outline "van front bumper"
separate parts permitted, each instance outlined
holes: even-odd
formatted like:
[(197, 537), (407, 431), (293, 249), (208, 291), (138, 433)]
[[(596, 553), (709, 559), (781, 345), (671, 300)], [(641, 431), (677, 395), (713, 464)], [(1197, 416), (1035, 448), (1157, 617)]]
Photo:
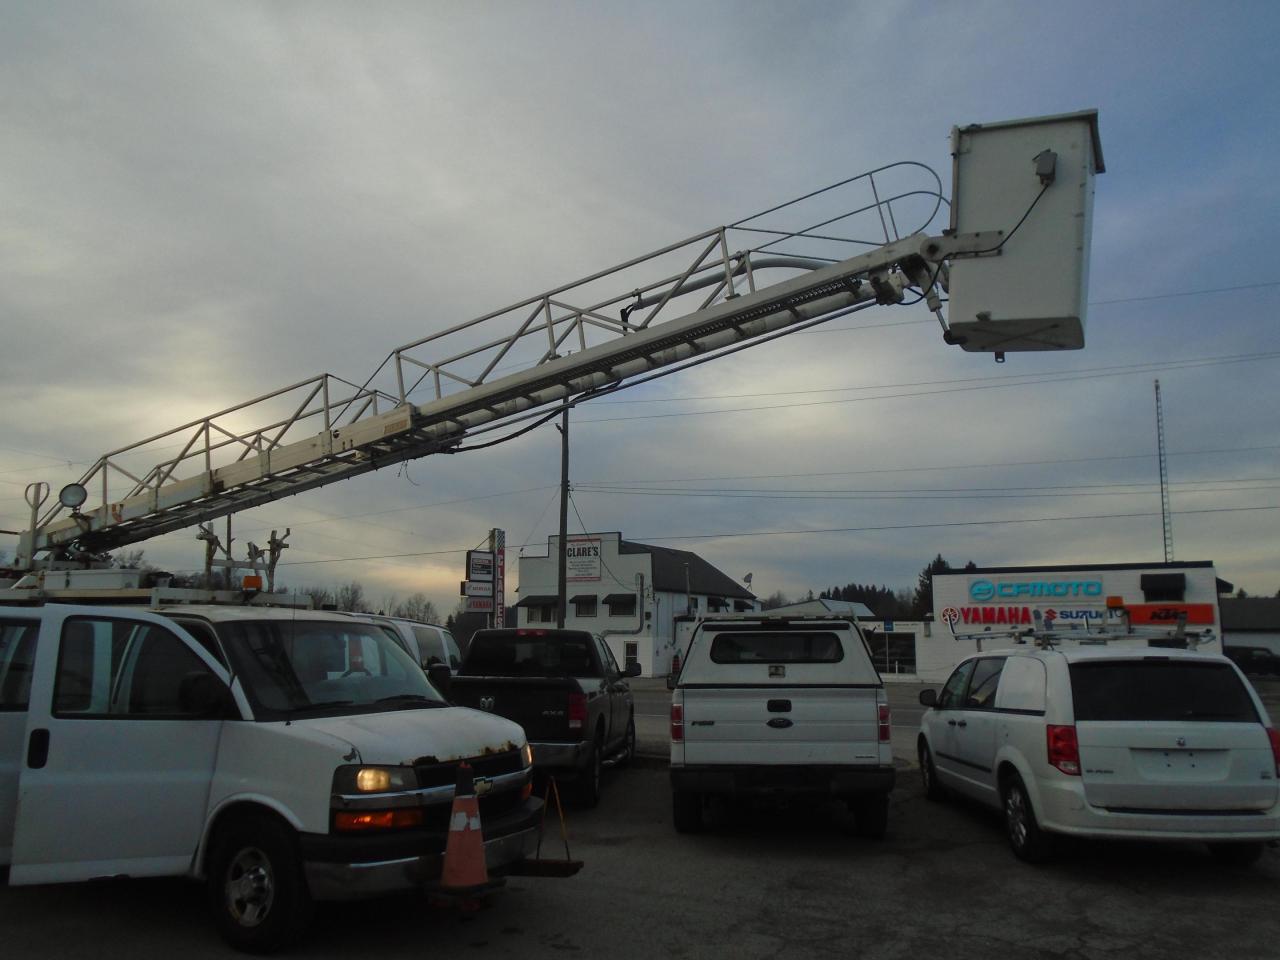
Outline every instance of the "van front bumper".
[[(319, 901), (365, 899), (403, 891), (433, 887), (441, 878), (447, 833), (405, 831), (376, 837), (305, 834), (300, 837), (304, 873), (312, 898)], [(486, 868), (492, 873), (501, 874), (504, 868), (526, 859), (534, 850), (543, 802), (534, 796), (514, 812), (482, 822)]]

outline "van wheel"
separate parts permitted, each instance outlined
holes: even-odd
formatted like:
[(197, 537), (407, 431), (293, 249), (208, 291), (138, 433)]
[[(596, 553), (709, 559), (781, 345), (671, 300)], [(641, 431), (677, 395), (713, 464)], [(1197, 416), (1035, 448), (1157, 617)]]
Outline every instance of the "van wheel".
[(1238, 842), (1236, 843), (1213, 843), (1208, 845), (1210, 855), (1216, 860), (1221, 863), (1234, 866), (1247, 866), (1256, 863), (1261, 857), (1264, 851), (1264, 844), (1260, 842)]
[(695, 833), (700, 831), (703, 825), (702, 804), (702, 798), (700, 794), (682, 791), (673, 791), (672, 798), (673, 819), (675, 830), (679, 833)]
[(944, 798), (945, 792), (938, 780), (930, 748), (925, 740), (921, 738), (918, 745), (918, 757), (922, 783), (926, 798), (930, 800), (937, 801)]
[(864, 839), (881, 840), (885, 837), (887, 830), (889, 799), (887, 795), (876, 795), (858, 798), (850, 802), (849, 807), (855, 819), (855, 835)]
[(1003, 792), (1003, 801), (1007, 834), (1012, 851), (1018, 858), (1030, 863), (1038, 863), (1048, 859), (1052, 852), (1052, 838), (1039, 828), (1032, 806), (1023, 783), (1017, 774), (1011, 774), (1006, 781)]
[(593, 744), (587, 768), (582, 775), (582, 782), (580, 790), (580, 798), (583, 804), (588, 807), (596, 807), (599, 803), (601, 791), (602, 771), (604, 744), (602, 737), (598, 733)]
[(288, 826), (269, 816), (255, 816), (242, 819), (220, 833), (211, 852), (208, 880), (209, 901), (219, 933), (236, 949), (253, 953), (272, 952), (289, 944), (299, 937), (310, 918), (312, 905), (302, 872), (295, 835)]

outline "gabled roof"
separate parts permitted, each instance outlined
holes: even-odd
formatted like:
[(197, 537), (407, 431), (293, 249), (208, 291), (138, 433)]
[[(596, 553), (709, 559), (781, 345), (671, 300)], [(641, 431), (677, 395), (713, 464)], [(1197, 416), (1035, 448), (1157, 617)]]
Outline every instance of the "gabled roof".
[[(652, 556), (653, 588), (658, 591), (683, 593), (687, 590), (693, 594), (731, 598), (754, 599), (754, 595), (735, 580), (692, 552), (622, 540), (619, 544), (619, 552), (623, 554), (637, 554), (646, 553)], [(688, 577), (686, 581), (686, 565), (688, 570)]]
[(1219, 601), (1222, 629), (1226, 631), (1237, 630), (1280, 631), (1280, 598), (1232, 598), (1222, 597)]

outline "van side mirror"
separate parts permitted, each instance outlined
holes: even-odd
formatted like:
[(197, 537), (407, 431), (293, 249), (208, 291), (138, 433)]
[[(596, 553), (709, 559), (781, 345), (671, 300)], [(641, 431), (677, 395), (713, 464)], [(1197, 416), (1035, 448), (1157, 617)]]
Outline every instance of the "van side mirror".
[(638, 661), (627, 663), (624, 669), (623, 676), (629, 678), (641, 676), (641, 666)]
[(434, 663), (427, 669), (427, 677), (432, 686), (447, 700), (451, 700), (451, 686), (452, 672), (448, 665), (443, 663)]
[(919, 703), (927, 707), (935, 707), (937, 702), (937, 691), (933, 689), (925, 689), (920, 692), (919, 697)]
[(210, 673), (202, 671), (193, 671), (182, 678), (179, 687), (179, 706), (184, 715), (201, 718), (214, 719), (238, 718), (238, 709), (230, 690), (219, 678)]

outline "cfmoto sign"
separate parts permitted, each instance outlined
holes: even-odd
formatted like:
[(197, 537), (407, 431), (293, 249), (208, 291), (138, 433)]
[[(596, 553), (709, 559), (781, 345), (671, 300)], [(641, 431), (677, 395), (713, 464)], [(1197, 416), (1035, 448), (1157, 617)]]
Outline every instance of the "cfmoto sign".
[(983, 579), (972, 581), (968, 587), (971, 601), (980, 603), (993, 601), (1020, 600), (1043, 598), (1048, 599), (1060, 598), (1103, 597), (1104, 590), (1102, 582), (1097, 580), (1009, 581), (993, 581)]

